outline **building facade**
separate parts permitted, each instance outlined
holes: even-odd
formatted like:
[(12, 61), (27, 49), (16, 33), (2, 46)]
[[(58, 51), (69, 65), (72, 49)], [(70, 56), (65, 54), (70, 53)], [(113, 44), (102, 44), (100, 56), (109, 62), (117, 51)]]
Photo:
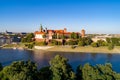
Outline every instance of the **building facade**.
[(34, 35), (35, 33), (35, 40), (38, 41), (44, 41), (44, 40), (48, 41), (54, 39), (58, 39), (56, 40), (61, 39), (70, 39), (71, 38), (71, 34), (73, 33), (77, 35), (79, 37), (84, 37), (85, 35), (85, 29), (84, 32), (80, 33), (80, 32), (67, 32), (67, 28), (62, 29), (58, 30), (54, 30), (48, 29), (47, 28), (43, 29), (42, 26), (41, 26), (39, 31), (35, 31)]
[(4, 44), (11, 44), (12, 43), (12, 39), (7, 37), (0, 37), (0, 46), (2, 46)]

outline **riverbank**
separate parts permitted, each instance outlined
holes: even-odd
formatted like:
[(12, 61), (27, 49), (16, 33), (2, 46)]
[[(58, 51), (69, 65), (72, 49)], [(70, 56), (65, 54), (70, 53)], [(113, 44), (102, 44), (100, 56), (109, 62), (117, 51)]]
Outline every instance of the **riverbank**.
[(90, 46), (81, 47), (77, 47), (73, 49), (72, 50), (71, 46), (56, 46), (54, 47), (53, 47), (49, 49), (45, 50), (48, 51), (53, 51), (66, 52), (79, 52), (92, 53), (120, 53), (120, 46), (116, 46), (113, 50), (108, 50), (108, 47), (107, 46), (95, 48)]
[[(97, 48), (89, 46), (82, 47), (78, 46), (74, 48), (72, 48), (72, 47), (67, 45), (65, 46), (50, 46), (52, 47), (48, 46), (44, 47), (46, 46), (40, 46), (41, 49), (37, 49), (35, 48), (31, 49), (24, 47), (26, 46), (20, 45), (18, 46), (6, 46), (1, 48), (6, 49), (16, 49), (25, 50), (23, 49), (28, 50), (33, 50), (33, 51), (37, 50), (48, 51), (61, 52), (78, 52), (91, 53), (120, 53), (120, 46), (114, 46), (116, 47), (112, 50), (108, 50), (108, 47), (107, 46), (97, 47)], [(49, 47), (51, 48), (48, 48)]]
[(27, 49), (24, 45), (18, 44), (7, 44), (5, 45), (4, 45), (0, 48), (3, 49), (12, 49), (17, 50), (15, 49), (22, 50)]

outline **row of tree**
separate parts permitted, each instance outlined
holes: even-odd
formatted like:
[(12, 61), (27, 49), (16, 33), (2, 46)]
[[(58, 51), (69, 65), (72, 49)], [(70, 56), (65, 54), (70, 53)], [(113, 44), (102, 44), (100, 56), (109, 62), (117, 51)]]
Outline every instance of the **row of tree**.
[(86, 37), (85, 38), (73, 39), (69, 39), (68, 41), (64, 39), (63, 39), (60, 41), (59, 41), (55, 39), (51, 40), (47, 43), (45, 41), (41, 42), (35, 42), (35, 45), (74, 45), (85, 46), (89, 45), (93, 42), (90, 38)]
[[(34, 42), (34, 34), (32, 33), (27, 34), (24, 38), (22, 38), (21, 42), (25, 43), (25, 45), (29, 48), (33, 48), (35, 44), (36, 45), (40, 46), (43, 45), (71, 45), (86, 46), (91, 45), (93, 47), (108, 46), (108, 49), (111, 50), (115, 47), (113, 46), (120, 46), (120, 38), (106, 38), (106, 41), (102, 40), (98, 40), (97, 42), (93, 42), (91, 38), (87, 37), (82, 38), (80, 37), (79, 36), (79, 35), (73, 32), (70, 37), (70, 40), (66, 40), (67, 38), (66, 39), (64, 35), (59, 35), (59, 36), (56, 34), (53, 35), (53, 39), (49, 42), (44, 41), (42, 42)], [(62, 41), (58, 41), (56, 40), (57, 38), (60, 39), (62, 39)], [(45, 38), (45, 35), (44, 36)]]
[(29, 43), (35, 40), (33, 40), (34, 38), (34, 34), (32, 33), (30, 33), (28, 34), (22, 38), (21, 42), (26, 43), (26, 42)]
[[(90, 43), (92, 42), (91, 38), (88, 37), (81, 38), (77, 33), (74, 33), (74, 32), (70, 35), (70, 40), (72, 40), (72, 41), (77, 41), (78, 40), (81, 41), (80, 43), (86, 44), (86, 45), (91, 45), (89, 44)], [(114, 44), (115, 46), (120, 46), (120, 38), (106, 38), (106, 42), (102, 40), (98, 40), (97, 43), (99, 46), (106, 46), (107, 45), (107, 43), (111, 43)], [(28, 42), (28, 43), (34, 41), (34, 34), (32, 33), (27, 34), (25, 37), (22, 38), (21, 42), (23, 42), (23, 43)], [(54, 39), (57, 39), (57, 35), (59, 38), (58, 39), (66, 39), (64, 35), (59, 35), (59, 36), (57, 34), (53, 35), (53, 41)], [(45, 37), (45, 35), (43, 35)], [(88, 41), (87, 43), (86, 41)], [(85, 41), (85, 40), (87, 40)], [(85, 42), (86, 42), (86, 43)]]
[[(102, 40), (98, 40), (97, 42), (94, 42), (90, 45), (93, 47), (108, 46), (109, 51), (110, 50), (114, 49), (114, 46), (120, 46), (119, 43), (119, 41), (120, 43), (119, 38), (106, 38), (106, 41)], [(116, 40), (117, 40), (117, 41), (116, 42)]]
[(120, 46), (120, 38), (106, 38), (107, 43), (111, 43), (115, 45), (116, 46)]
[(14, 62), (10, 65), (3, 68), (2, 67), (0, 64), (0, 80), (120, 80), (120, 73), (116, 73), (116, 72), (112, 70), (112, 65), (109, 63), (107, 63), (104, 65), (99, 64), (95, 66), (93, 66), (88, 63), (87, 62), (84, 66), (80, 65), (78, 67), (76, 71), (76, 74), (73, 70), (71, 66), (68, 62), (68, 59), (63, 57), (59, 55), (56, 55), (50, 62), (50, 66), (41, 68), (42, 69), (38, 70), (36, 64), (34, 62), (28, 61), (22, 61)]

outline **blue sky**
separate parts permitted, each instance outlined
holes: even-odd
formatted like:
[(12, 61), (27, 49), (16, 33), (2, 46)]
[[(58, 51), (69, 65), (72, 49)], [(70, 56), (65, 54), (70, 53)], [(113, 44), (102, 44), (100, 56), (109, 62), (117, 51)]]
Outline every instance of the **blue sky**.
[(87, 33), (116, 33), (120, 34), (120, 0), (0, 0), (0, 32), (4, 32), (6, 30), (16, 32), (33, 32), (39, 29), (40, 24), (41, 24), (49, 29), (62, 29), (65, 27), (66, 27), (68, 31), (75, 31), (79, 32), (81, 29), (85, 29)]

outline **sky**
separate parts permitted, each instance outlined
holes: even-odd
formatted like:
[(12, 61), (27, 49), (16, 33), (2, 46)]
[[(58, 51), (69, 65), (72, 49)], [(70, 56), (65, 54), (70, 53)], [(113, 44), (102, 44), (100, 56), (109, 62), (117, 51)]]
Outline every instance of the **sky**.
[(120, 34), (120, 0), (0, 0), (0, 32), (5, 32), (6, 30), (12, 32), (33, 32), (39, 30), (41, 24), (49, 29), (62, 29), (67, 28), (67, 31), (75, 32), (79, 32), (83, 29), (85, 29), (88, 34), (100, 33), (101, 34), (105, 33), (106, 34)]

